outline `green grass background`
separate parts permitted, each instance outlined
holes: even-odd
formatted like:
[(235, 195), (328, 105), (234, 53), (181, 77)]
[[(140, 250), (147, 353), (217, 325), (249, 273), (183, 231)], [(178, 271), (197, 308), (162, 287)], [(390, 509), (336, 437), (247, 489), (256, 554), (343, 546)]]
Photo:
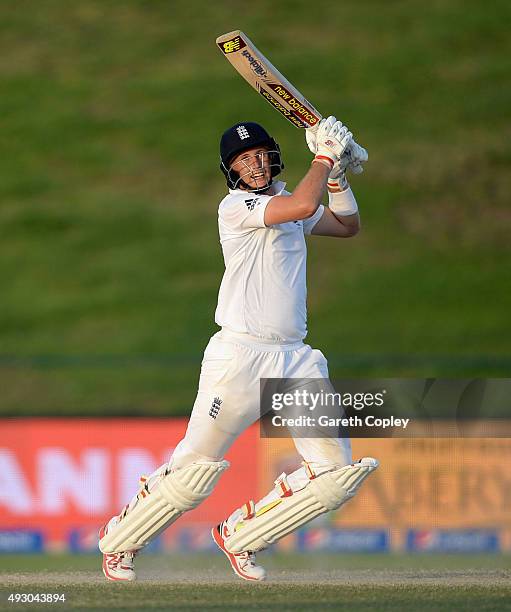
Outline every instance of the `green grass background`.
[[(234, 578), (223, 555), (195, 554), (187, 555), (141, 556), (136, 563), (141, 575), (140, 581), (128, 584), (98, 582), (101, 558), (96, 555), (71, 556), (67, 555), (7, 555), (0, 558), (0, 610), (41, 608), (42, 604), (13, 604), (8, 602), (9, 593), (65, 593), (66, 604), (53, 604), (58, 609), (109, 610), (113, 609), (190, 610), (309, 610), (384, 611), (406, 610), (410, 612), (469, 610), (500, 612), (511, 610), (511, 587), (503, 582), (509, 573), (509, 557), (501, 555), (351, 555), (328, 554), (300, 555), (261, 555), (261, 560), (269, 571), (268, 583), (250, 584), (242, 581), (222, 583), (218, 577)], [(354, 571), (344, 584), (306, 582), (308, 576), (321, 569), (332, 578), (338, 572)], [(290, 583), (272, 583), (272, 577), (288, 579), (291, 573)], [(23, 575), (23, 583), (15, 584), (15, 573)], [(302, 570), (304, 582), (295, 581)], [(184, 583), (183, 570), (191, 572)], [(482, 574), (489, 576), (486, 583), (480, 580)], [(475, 576), (473, 585), (469, 580), (470, 575)], [(406, 581), (411, 577), (416, 578), (412, 583)], [(466, 582), (457, 583), (462, 577)]]
[(342, 3), (264, 0), (251, 5), (227, 2), (61, 0), (20, 1), (0, 4), (0, 120), (0, 414), (187, 414), (193, 401), (202, 351), (214, 327), (213, 315), (223, 264), (217, 236), (216, 207), (226, 188), (218, 168), (218, 136), (237, 120), (257, 120), (266, 125), (283, 147), (288, 185), (295, 186), (311, 160), (301, 131), (292, 128), (233, 71), (214, 44), (217, 34), (242, 28), (298, 88), (325, 114), (334, 113), (347, 123), (371, 155), (365, 174), (351, 180), (361, 208), (363, 231), (353, 240), (310, 239), (309, 246), (309, 341), (328, 355), (332, 376), (507, 376), (510, 369), (510, 278), (511, 46), (508, 33), (511, 5), (506, 0), (348, 1)]

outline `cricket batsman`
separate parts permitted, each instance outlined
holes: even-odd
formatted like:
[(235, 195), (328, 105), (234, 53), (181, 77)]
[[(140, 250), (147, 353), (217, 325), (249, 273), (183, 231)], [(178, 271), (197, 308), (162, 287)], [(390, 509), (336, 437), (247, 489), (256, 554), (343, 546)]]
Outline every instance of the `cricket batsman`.
[[(328, 366), (324, 355), (303, 342), (306, 335), (306, 235), (348, 238), (359, 233), (360, 223), (357, 203), (346, 178), (346, 171), (361, 172), (368, 153), (353, 141), (351, 132), (333, 116), (321, 121), (317, 130), (306, 130), (307, 145), (315, 157), (294, 192), (285, 191), (285, 183), (274, 180), (284, 167), (279, 146), (263, 127), (253, 122), (241, 122), (226, 130), (220, 141), (221, 168), (230, 191), (219, 205), (218, 222), (225, 267), (214, 321), (222, 328), (210, 340), (203, 357), (198, 391), (187, 430), (169, 461), (141, 482), (140, 489), (127, 506), (101, 529), (99, 547), (103, 554), (103, 572), (108, 580), (134, 581), (134, 558), (137, 552), (184, 513), (196, 507), (211, 494), (222, 473), (230, 467), (224, 456), (237, 437), (260, 417), (260, 379), (267, 378), (328, 380)], [(367, 476), (379, 466), (373, 457), (353, 462), (348, 438), (294, 436), (294, 443), (303, 463), (293, 473), (279, 475), (272, 490), (262, 500), (240, 500), (240, 506), (212, 530), (212, 536), (238, 576), (249, 581), (264, 581), (267, 572), (255, 562), (255, 554), (322, 514), (337, 509), (353, 497)], [(328, 189), (328, 207), (320, 202)]]

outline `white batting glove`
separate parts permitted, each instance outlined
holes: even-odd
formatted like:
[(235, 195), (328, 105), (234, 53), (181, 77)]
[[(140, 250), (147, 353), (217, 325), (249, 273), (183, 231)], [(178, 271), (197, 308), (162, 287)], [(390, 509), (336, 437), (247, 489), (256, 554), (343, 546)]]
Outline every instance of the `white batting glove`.
[(339, 161), (335, 164), (329, 175), (328, 188), (331, 190), (340, 189), (341, 191), (347, 188), (348, 184), (346, 173), (348, 169), (355, 174), (359, 174), (363, 172), (363, 168), (362, 164), (368, 160), (368, 154), (366, 150), (353, 140), (352, 140)]
[(359, 174), (363, 172), (363, 168), (362, 164), (368, 161), (368, 153), (366, 149), (361, 146), (353, 140), (349, 148), (346, 152), (350, 159), (348, 167), (354, 174)]
[(331, 127), (326, 122), (318, 131), (316, 142), (316, 153), (315, 160), (330, 166), (331, 171), (336, 162), (338, 162), (351, 141), (352, 135), (346, 126), (343, 126), (341, 122), (336, 121)]
[(331, 129), (337, 120), (334, 116), (329, 116), (328, 118), (324, 118), (320, 120), (319, 124), (312, 128), (305, 128), (305, 134), (306, 142), (309, 149), (313, 154), (316, 154), (316, 147), (317, 137), (320, 133), (327, 132)]
[[(334, 166), (329, 177), (334, 180), (342, 177), (348, 169), (355, 174), (359, 174), (363, 172), (363, 168), (362, 164), (368, 160), (368, 155), (367, 151), (352, 139), (349, 145), (346, 149), (341, 158)], [(322, 131), (331, 129), (336, 122), (336, 118), (330, 115), (327, 119), (322, 119), (316, 128), (309, 128), (305, 130), (306, 141), (308, 146), (312, 153), (316, 153), (316, 143), (318, 134)]]

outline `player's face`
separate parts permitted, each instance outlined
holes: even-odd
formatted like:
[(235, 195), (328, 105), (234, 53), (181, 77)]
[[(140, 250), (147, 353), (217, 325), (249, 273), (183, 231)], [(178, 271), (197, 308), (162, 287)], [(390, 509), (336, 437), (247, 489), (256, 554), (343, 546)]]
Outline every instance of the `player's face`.
[(231, 168), (238, 173), (241, 179), (252, 189), (261, 189), (269, 185), (271, 178), (270, 160), (267, 148), (261, 147), (254, 147), (243, 152), (236, 156), (231, 164)]

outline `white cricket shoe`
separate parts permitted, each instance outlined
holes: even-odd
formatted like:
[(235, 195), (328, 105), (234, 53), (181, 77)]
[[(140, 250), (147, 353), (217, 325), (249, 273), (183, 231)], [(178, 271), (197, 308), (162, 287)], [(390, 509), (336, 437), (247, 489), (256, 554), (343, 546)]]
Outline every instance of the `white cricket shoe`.
[(217, 545), (227, 557), (235, 573), (244, 580), (253, 581), (261, 581), (266, 579), (266, 572), (264, 568), (255, 564), (255, 553), (249, 551), (245, 551), (240, 553), (231, 553), (225, 547), (224, 539), (229, 535), (228, 527), (224, 521), (211, 530), (212, 538)]
[[(113, 581), (133, 581), (137, 578), (134, 569), (134, 558), (137, 554), (136, 551), (125, 551), (127, 552), (111, 553), (103, 553), (103, 560), (102, 569), (106, 579)], [(99, 531), (99, 537), (100, 539), (106, 534), (106, 525)]]

